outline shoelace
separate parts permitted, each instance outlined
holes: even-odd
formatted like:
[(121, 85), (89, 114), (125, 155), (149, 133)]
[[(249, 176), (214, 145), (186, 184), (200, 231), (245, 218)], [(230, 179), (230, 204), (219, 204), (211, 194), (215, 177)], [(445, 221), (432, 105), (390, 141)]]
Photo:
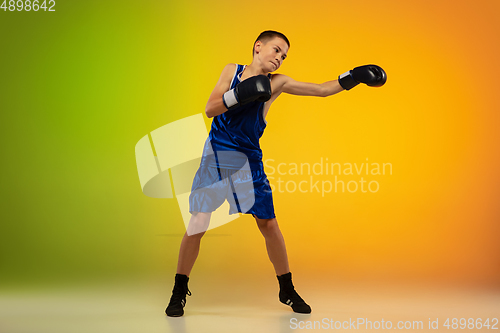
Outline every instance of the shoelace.
[(286, 292), (289, 299), (296, 303), (301, 302), (305, 302), (298, 294), (295, 290), (294, 288), (284, 291)]
[(174, 288), (172, 297), (170, 303), (170, 304), (179, 302), (184, 299), (186, 295), (191, 296), (191, 293), (189, 289), (187, 287), (185, 291), (181, 289), (176, 289)]

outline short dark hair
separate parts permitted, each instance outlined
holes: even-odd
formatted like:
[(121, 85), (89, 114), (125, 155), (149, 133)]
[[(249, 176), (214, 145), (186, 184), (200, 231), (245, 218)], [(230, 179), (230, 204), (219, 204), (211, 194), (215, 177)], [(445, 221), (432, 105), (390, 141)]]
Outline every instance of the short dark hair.
[(270, 40), (276, 37), (278, 37), (282, 39), (287, 43), (288, 47), (290, 47), (290, 43), (287, 37), (283, 34), (279, 32), (271, 30), (268, 30), (263, 32), (258, 36), (253, 45), (252, 54), (253, 57), (255, 49), (255, 44), (257, 41), (261, 41), (262, 43), (266, 43)]

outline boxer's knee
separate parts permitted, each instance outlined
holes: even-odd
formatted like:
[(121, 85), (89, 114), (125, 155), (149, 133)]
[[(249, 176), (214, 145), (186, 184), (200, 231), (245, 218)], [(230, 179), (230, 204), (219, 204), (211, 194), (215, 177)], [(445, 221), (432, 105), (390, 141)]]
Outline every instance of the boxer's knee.
[(256, 217), (255, 218), (258, 226), (261, 232), (265, 235), (276, 231), (279, 230), (278, 224), (276, 218), (266, 219), (260, 219)]
[(202, 237), (203, 235), (207, 230), (208, 229), (211, 215), (211, 213), (198, 212), (194, 212), (191, 216), (190, 222), (189, 222), (187, 230), (186, 229), (187, 236), (191, 236)]

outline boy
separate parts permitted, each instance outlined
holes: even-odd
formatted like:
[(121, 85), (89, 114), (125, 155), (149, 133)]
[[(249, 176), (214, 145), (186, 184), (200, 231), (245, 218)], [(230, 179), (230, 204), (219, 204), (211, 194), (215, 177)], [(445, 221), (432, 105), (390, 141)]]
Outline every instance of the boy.
[[(207, 103), (205, 113), (210, 118), (214, 118), (208, 140), (205, 146), (202, 161), (194, 180), (190, 197), (190, 211), (192, 215), (186, 233), (181, 242), (175, 283), (166, 314), (174, 317), (183, 315), (187, 295), (191, 295), (187, 285), (189, 275), (197, 257), (201, 239), (208, 227), (211, 215), (227, 198), (231, 207), (230, 213), (242, 212), (253, 215), (261, 232), (265, 239), (268, 255), (274, 267), (280, 287), (279, 301), (288, 305), (297, 313), (311, 313), (311, 308), (296, 292), (292, 283), (285, 244), (275, 216), (270, 185), (263, 169), (262, 154), (259, 144), (259, 140), (266, 126), (265, 118), (271, 104), (282, 93), (298, 95), (327, 97), (343, 90), (349, 90), (361, 82), (371, 86), (382, 86), (386, 80), (386, 74), (380, 67), (373, 65), (362, 66), (340, 75), (338, 79), (320, 84), (298, 82), (283, 74), (270, 74), (278, 69), (286, 58), (290, 45), (286, 36), (276, 31), (263, 31), (254, 43), (252, 63), (248, 66), (230, 64), (225, 67)], [(249, 166), (245, 171), (243, 165)]]

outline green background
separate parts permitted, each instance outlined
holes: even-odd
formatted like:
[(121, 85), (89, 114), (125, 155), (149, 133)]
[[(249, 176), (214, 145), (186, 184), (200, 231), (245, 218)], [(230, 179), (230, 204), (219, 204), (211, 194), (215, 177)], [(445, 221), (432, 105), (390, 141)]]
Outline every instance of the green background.
[[(187, 42), (177, 31), (183, 18), (173, 3), (111, 1), (57, 2), (55, 12), (0, 12), (1, 47), (0, 62), (0, 94), (2, 155), (1, 176), (2, 181), (1, 266), (1, 278), (5, 284), (55, 284), (93, 279), (124, 278), (154, 270), (163, 264), (148, 259), (158, 250), (148, 239), (159, 230), (182, 233), (183, 229), (177, 204), (174, 200), (159, 200), (146, 197), (141, 191), (135, 162), (134, 147), (139, 139), (155, 128), (183, 117), (200, 112), (191, 105), (197, 101), (196, 97), (185, 103), (177, 97), (189, 82), (179, 61), (185, 56), (172, 50), (182, 50)], [(169, 252), (168, 240), (161, 249)], [(177, 238), (171, 251), (178, 251)]]

